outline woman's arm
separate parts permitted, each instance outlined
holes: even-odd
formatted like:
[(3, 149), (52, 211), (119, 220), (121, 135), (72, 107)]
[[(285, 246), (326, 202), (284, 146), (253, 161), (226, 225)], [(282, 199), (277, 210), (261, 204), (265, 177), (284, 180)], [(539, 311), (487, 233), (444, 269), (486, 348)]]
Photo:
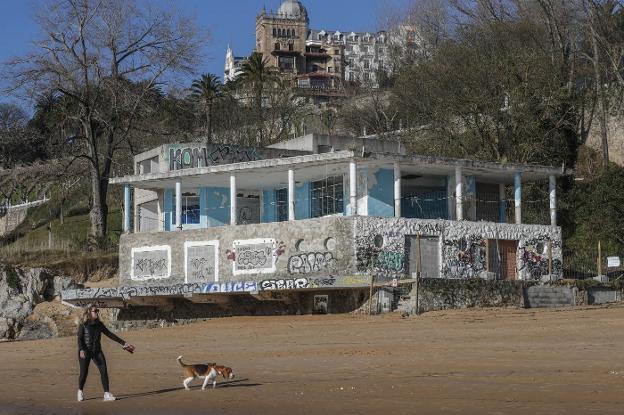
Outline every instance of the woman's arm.
[(103, 333), (104, 334), (112, 340), (122, 345), (122, 346), (126, 344), (126, 342), (122, 339), (113, 333), (100, 321), (102, 334)]
[(84, 338), (84, 325), (80, 324), (78, 328), (77, 336), (78, 342), (78, 347), (79, 351), (84, 351), (87, 349), (86, 344)]

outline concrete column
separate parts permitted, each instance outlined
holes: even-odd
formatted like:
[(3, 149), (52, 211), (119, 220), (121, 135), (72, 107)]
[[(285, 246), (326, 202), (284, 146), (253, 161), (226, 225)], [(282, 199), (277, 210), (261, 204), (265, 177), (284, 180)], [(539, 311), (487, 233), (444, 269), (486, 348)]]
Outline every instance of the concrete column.
[(181, 182), (177, 181), (175, 184), (175, 204), (176, 208), (175, 215), (175, 222), (176, 226), (180, 231), (182, 228), (182, 197)]
[(456, 207), (456, 220), (463, 220), (463, 173), (461, 167), (455, 167), (455, 185), (456, 189), (455, 193), (456, 201), (455, 205)]
[(401, 192), (401, 172), (399, 163), (395, 161), (394, 166), (394, 209), (395, 217), (401, 217), (401, 201), (402, 197)]
[(521, 213), (522, 205), (521, 201), (522, 197), (521, 174), (521, 172), (515, 172), (514, 177), (514, 196), (515, 224), (522, 224), (522, 217)]
[(131, 207), (132, 199), (132, 187), (128, 183), (124, 187), (124, 233), (131, 233), (131, 227), (132, 205)]
[(293, 169), (289, 169), (288, 172), (288, 221), (295, 221), (295, 175)]
[(506, 189), (505, 184), (499, 184), (499, 222), (501, 223), (505, 223), (506, 221)]
[(557, 207), (556, 190), (556, 178), (552, 174), (549, 178), (549, 194), (550, 216), (551, 226), (557, 226), (557, 216), (556, 211)]
[(230, 177), (230, 225), (237, 225), (237, 195), (236, 178), (233, 174)]
[(349, 173), (350, 195), (350, 215), (353, 216), (357, 215), (357, 165), (355, 160), (351, 160), (349, 164)]

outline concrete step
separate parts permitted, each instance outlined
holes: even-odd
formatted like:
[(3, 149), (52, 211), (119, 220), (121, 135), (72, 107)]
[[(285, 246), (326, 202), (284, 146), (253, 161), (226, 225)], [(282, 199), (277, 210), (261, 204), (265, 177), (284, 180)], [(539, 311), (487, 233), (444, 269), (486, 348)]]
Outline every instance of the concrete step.
[(530, 308), (555, 307), (574, 306), (576, 302), (576, 289), (567, 287), (538, 286), (534, 286), (524, 290), (525, 307)]

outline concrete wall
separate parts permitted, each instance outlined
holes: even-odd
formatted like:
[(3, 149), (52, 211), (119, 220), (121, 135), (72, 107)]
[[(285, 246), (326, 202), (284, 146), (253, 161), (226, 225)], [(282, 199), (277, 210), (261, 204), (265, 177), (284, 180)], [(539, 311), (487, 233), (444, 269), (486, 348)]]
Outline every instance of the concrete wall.
[(304, 136), (285, 141), (271, 145), (269, 148), (302, 151), (317, 153), (330, 150), (336, 151), (343, 150), (349, 150), (381, 153), (400, 154), (406, 154), (405, 149), (398, 141), (382, 140), (371, 138), (360, 138), (349, 136), (342, 136), (319, 134), (309, 134)]
[(25, 219), (29, 208), (37, 206), (45, 202), (48, 199), (43, 199), (45, 200), (41, 200), (7, 208), (0, 217), (0, 236), (6, 235), (11, 232), (19, 226)]
[[(198, 242), (217, 242), (217, 259), (205, 257), (196, 258), (195, 264), (201, 263), (213, 271), (204, 273), (204, 278), (193, 282), (269, 281), (282, 279), (294, 281), (304, 276), (311, 283), (305, 286), (323, 286), (327, 284), (348, 286), (366, 283), (366, 277), (355, 279), (346, 278), (355, 268), (353, 250), (353, 221), (347, 218), (331, 218), (327, 219), (310, 219), (301, 221), (218, 227), (205, 229), (144, 234), (123, 234), (120, 240), (120, 273), (121, 285), (166, 285), (184, 283), (186, 274), (185, 267), (185, 243)], [(191, 276), (193, 266), (190, 257), (188, 268)], [(133, 248), (135, 250), (133, 263), (132, 256)], [(317, 276), (323, 281), (315, 281)]]
[(207, 145), (200, 142), (194, 143), (180, 143), (163, 145), (135, 156), (134, 160), (135, 174), (141, 174), (143, 161), (150, 160), (149, 169), (151, 173), (164, 172), (189, 168), (203, 167), (260, 160), (297, 156), (311, 153), (311, 152), (282, 149), (249, 147), (229, 144), (216, 143)]
[[(548, 241), (552, 241), (553, 267), (553, 276), (559, 276), (562, 272), (561, 229), (557, 227), (534, 225), (516, 225), (487, 222), (477, 222), (394, 218), (390, 219), (357, 217), (356, 222), (355, 243), (357, 247), (358, 265), (360, 271), (385, 272), (390, 275), (394, 273), (400, 276), (405, 273), (406, 235), (434, 236), (439, 238), (440, 275), (446, 278), (488, 278), (485, 251), (486, 240), (518, 240), (518, 248), (516, 262), (517, 271), (521, 279), (537, 279), (548, 272), (548, 257), (545, 251)], [(377, 240), (383, 241), (381, 246), (374, 245)], [(386, 259), (391, 263), (383, 264)], [(398, 266), (402, 260), (404, 266)]]
[(468, 280), (434, 279), (425, 278), (419, 281), (418, 290), (414, 284), (406, 297), (405, 311), (410, 314), (416, 314), (416, 295), (418, 295), (418, 309), (420, 313), (424, 312), (448, 309), (483, 307), (520, 307), (524, 306), (523, 289), (530, 283), (519, 281), (491, 281), (475, 279)]
[[(486, 222), (462, 222), (397, 218), (353, 217), (338, 216), (289, 222), (217, 227), (213, 228), (159, 233), (122, 235), (120, 242), (120, 269), (121, 285), (167, 285), (188, 282), (198, 283), (225, 282), (254, 282), (265, 288), (276, 285), (294, 288), (357, 286), (368, 284), (371, 274), (380, 282), (409, 277), (409, 247), (406, 242), (413, 235), (430, 236), (438, 248), (440, 277), (461, 279), (478, 278), (488, 279), (493, 277), (487, 271), (485, 245), (487, 239), (518, 240), (516, 259), (518, 274), (521, 279), (536, 280), (547, 273), (548, 259), (543, 251), (548, 241), (552, 241), (553, 265), (553, 276), (561, 274), (561, 228), (535, 225), (515, 225)], [(186, 257), (190, 245), (202, 245)], [(539, 246), (543, 252), (536, 252)]]

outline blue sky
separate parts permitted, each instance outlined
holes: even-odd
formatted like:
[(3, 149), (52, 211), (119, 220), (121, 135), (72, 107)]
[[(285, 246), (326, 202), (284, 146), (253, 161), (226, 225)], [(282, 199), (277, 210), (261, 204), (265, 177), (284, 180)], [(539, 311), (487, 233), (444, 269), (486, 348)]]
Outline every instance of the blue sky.
[[(178, 8), (183, 14), (195, 17), (198, 24), (207, 29), (211, 35), (210, 41), (205, 47), (203, 53), (207, 58), (204, 65), (197, 69), (198, 73), (209, 72), (222, 76), (225, 52), (229, 43), (237, 55), (248, 55), (252, 49), (255, 41), (255, 17), (265, 5), (267, 9), (277, 10), (282, 0), (150, 0), (157, 3)], [(388, 4), (398, 0), (302, 0), (310, 15), (310, 28), (349, 31), (372, 31), (378, 29), (379, 16)], [(3, 0), (0, 16), (0, 37), (3, 41), (0, 47), (0, 61), (4, 62), (12, 57), (21, 55), (31, 47), (33, 41), (39, 37), (38, 29), (33, 18), (33, 10), (37, 1), (29, 0)], [(7, 101), (5, 96), (0, 101)]]

